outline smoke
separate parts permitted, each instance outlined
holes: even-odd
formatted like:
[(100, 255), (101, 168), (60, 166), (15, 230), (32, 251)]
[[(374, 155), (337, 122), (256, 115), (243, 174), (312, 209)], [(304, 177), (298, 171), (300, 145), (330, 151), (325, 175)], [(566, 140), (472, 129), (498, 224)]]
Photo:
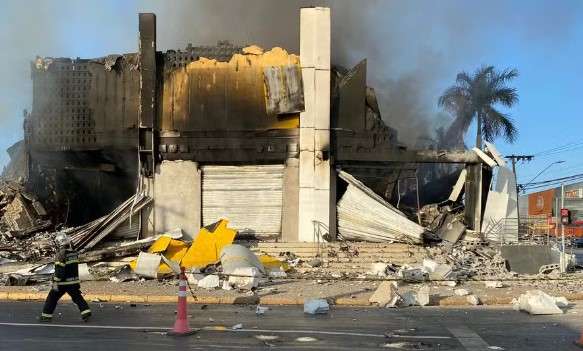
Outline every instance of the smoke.
[(3, 150), (22, 137), (22, 110), (31, 106), (32, 88), (29, 63), (35, 56), (96, 57), (111, 53), (135, 52), (137, 48), (137, 13), (142, 11), (155, 12), (158, 17), (158, 47), (163, 50), (184, 47), (188, 44), (214, 44), (219, 40), (228, 39), (237, 43), (256, 43), (264, 47), (281, 46), (293, 52), (299, 52), (299, 8), (305, 6), (328, 6), (332, 8), (333, 32), (333, 62), (349, 67), (368, 57), (368, 81), (379, 95), (381, 112), (387, 124), (399, 130), (400, 140), (413, 144), (421, 137), (433, 135), (435, 129), (450, 122), (439, 116), (436, 104), (438, 95), (452, 82), (460, 70), (473, 70), (486, 62), (502, 67), (512, 66), (527, 53), (532, 59), (559, 52), (562, 44), (570, 41), (573, 27), (582, 14), (583, 2), (577, 1), (554, 2), (546, 1), (512, 2), (501, 0), (482, 2), (458, 0), (433, 1), (411, 0), (406, 1), (380, 0), (326, 0), (316, 1), (294, 0), (209, 0), (137, 1), (97, 0), (80, 2), (72, 0), (38, 0), (33, 3), (17, 0), (4, 0), (0, 6), (0, 155), (0, 165), (6, 162), (7, 156)]
[[(327, 6), (332, 8), (333, 63), (351, 67), (364, 58), (368, 58), (368, 82), (378, 93), (382, 116), (388, 125), (398, 130), (400, 140), (414, 147), (420, 139), (435, 138), (435, 130), (450, 125), (452, 118), (437, 109), (437, 99), (446, 87), (453, 83), (457, 73), (462, 70), (472, 71), (486, 62), (515, 67), (516, 42), (537, 47), (552, 46), (555, 50), (562, 42), (566, 42), (583, 4), (579, 2), (564, 2), (560, 4), (533, 0), (527, 4), (498, 0), (480, 3), (460, 0), (430, 2), (419, 0), (400, 1), (382, 0), (355, 1), (351, 0), (310, 1), (294, 0), (279, 1), (265, 0), (232, 1), (228, 0), (173, 1), (169, 6), (151, 2), (141, 8), (158, 13), (159, 43), (162, 48), (180, 48), (191, 42), (197, 44), (214, 44), (217, 40), (227, 39), (244, 44), (256, 43), (264, 47), (281, 46), (294, 52), (299, 52), (299, 8), (306, 6)], [(509, 51), (508, 59), (499, 59), (501, 47)]]

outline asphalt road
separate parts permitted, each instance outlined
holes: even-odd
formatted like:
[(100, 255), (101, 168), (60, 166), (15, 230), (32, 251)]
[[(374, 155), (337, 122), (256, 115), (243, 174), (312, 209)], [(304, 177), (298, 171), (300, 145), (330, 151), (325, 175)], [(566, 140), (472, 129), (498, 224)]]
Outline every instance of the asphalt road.
[[(443, 307), (391, 309), (333, 307), (328, 315), (312, 316), (304, 315), (301, 306), (273, 307), (262, 316), (255, 315), (255, 307), (218, 305), (207, 306), (189, 305), (190, 327), (202, 329), (192, 336), (171, 337), (164, 334), (174, 323), (175, 305), (137, 305), (133, 307), (128, 304), (92, 303), (94, 315), (89, 323), (80, 322), (78, 312), (73, 305), (66, 303), (59, 306), (51, 324), (41, 324), (36, 319), (42, 304), (32, 302), (0, 303), (0, 350), (175, 350), (257, 350), (266, 349), (297, 350), (466, 350), (581, 350), (573, 345), (583, 325), (583, 308), (571, 308), (566, 314), (555, 316), (532, 316), (506, 308), (477, 307), (464, 309)], [(232, 326), (240, 323), (243, 329), (232, 330)], [(388, 332), (393, 337), (385, 337)]]

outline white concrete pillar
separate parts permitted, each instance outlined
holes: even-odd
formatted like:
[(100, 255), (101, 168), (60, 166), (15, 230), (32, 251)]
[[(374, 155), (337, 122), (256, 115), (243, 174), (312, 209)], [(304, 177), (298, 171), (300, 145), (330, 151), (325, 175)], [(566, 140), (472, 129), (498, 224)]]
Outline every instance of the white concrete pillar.
[(330, 85), (331, 53), (331, 17), (329, 7), (301, 8), (300, 41), (300, 57), (304, 87), (305, 111), (300, 116), (300, 143), (298, 236), (299, 241), (314, 241), (314, 220), (328, 227), (335, 236), (336, 211), (335, 196), (335, 176), (330, 164)]

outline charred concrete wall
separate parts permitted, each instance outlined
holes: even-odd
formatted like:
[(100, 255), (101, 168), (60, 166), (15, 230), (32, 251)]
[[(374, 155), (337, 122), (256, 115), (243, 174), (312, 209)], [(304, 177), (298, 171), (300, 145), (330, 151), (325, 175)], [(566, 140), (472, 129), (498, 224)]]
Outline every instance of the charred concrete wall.
[[(256, 46), (241, 48), (221, 43), (214, 52), (207, 47), (187, 49), (191, 56), (169, 52), (162, 56), (163, 63), (159, 83), (161, 87), (159, 101), (160, 154), (163, 160), (190, 159), (199, 162), (224, 163), (243, 162), (283, 162), (297, 153), (297, 144), (299, 121), (299, 113), (275, 113), (267, 110), (266, 79), (266, 68), (297, 66), (297, 76), (291, 74), (283, 78), (296, 78), (296, 84), (301, 86), (301, 77), (299, 73), (299, 58), (278, 47), (266, 52)], [(226, 58), (229, 51), (233, 54)]]
[(31, 113), (25, 118), (25, 136), (26, 148), (29, 155), (29, 185), (46, 203), (53, 203), (56, 213), (63, 214), (59, 220), (72, 224), (80, 224), (109, 212), (133, 193), (136, 185), (135, 175), (137, 171), (136, 149), (139, 81), (139, 76), (135, 54), (115, 55), (99, 59), (38, 58), (31, 66), (33, 83), (33, 104)]

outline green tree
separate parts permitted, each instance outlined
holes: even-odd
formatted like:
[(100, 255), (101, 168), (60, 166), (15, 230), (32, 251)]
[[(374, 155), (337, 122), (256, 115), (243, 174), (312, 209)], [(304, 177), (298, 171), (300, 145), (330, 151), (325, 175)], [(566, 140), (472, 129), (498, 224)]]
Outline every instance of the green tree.
[(456, 84), (448, 88), (438, 100), (439, 105), (453, 114), (455, 118), (451, 127), (453, 134), (458, 133), (465, 134), (471, 123), (476, 119), (477, 125), (476, 147), (482, 148), (482, 139), (491, 142), (497, 137), (501, 135), (510, 143), (514, 142), (518, 135), (518, 131), (510, 115), (502, 112), (496, 107), (501, 106), (510, 108), (519, 102), (517, 89), (508, 85), (518, 74), (517, 69), (507, 69), (499, 72), (492, 66), (483, 66), (475, 71), (473, 75), (463, 72), (459, 73), (456, 78)]

